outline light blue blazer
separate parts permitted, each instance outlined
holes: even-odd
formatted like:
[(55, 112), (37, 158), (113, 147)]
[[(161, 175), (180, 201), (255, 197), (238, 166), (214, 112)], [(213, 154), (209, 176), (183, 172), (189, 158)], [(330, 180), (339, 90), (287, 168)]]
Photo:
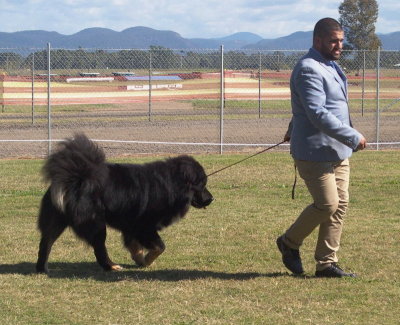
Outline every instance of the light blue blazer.
[(327, 60), (315, 49), (311, 48), (307, 54), (299, 60), (292, 73), (290, 82), (292, 111), (293, 115), (289, 130), (291, 137), (291, 153), (294, 159), (310, 161), (336, 161), (349, 158), (360, 142), (362, 135), (352, 127), (349, 114), (347, 91), (347, 80), (340, 68), (334, 63), (335, 67), (330, 65), (332, 61)]

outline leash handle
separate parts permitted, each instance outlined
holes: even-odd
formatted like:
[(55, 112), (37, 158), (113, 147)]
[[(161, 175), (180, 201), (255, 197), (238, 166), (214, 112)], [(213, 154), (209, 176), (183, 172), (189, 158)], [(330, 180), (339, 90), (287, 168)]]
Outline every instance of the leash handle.
[(224, 167), (207, 175), (207, 177), (211, 176), (220, 172), (226, 169), (238, 164), (255, 156), (265, 152), (278, 146), (286, 142), (285, 140), (281, 142), (280, 142), (254, 154), (236, 162), (230, 165)]

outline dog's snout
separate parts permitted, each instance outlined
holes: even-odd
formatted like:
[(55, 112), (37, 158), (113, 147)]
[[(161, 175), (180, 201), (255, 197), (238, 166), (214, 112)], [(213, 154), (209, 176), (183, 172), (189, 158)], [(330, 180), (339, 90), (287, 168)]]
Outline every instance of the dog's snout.
[(214, 199), (212, 195), (207, 189), (208, 188), (204, 188), (201, 192), (195, 192), (193, 198), (191, 202), (192, 206), (193, 206), (197, 208), (204, 208), (211, 204)]
[(205, 188), (202, 194), (202, 199), (205, 205), (207, 206), (213, 202), (214, 198), (210, 192), (209, 192), (207, 188)]
[(205, 206), (207, 206), (211, 204), (214, 199), (212, 196), (211, 198), (209, 198), (205, 200), (204, 201)]

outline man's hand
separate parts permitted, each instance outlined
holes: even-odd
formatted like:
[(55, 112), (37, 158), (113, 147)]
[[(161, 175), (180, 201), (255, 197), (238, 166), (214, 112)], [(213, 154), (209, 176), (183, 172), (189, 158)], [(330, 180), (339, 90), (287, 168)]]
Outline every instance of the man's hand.
[(291, 137), (290, 134), (289, 129), (284, 136), (283, 140), (286, 142), (289, 142)]
[(364, 136), (361, 137), (363, 138), (361, 138), (359, 143), (356, 149), (358, 152), (358, 150), (362, 150), (366, 148), (367, 144), (367, 142)]
[(288, 128), (285, 134), (283, 139), (285, 142), (289, 142), (291, 138), (292, 126), (292, 122), (291, 120), (288, 126)]

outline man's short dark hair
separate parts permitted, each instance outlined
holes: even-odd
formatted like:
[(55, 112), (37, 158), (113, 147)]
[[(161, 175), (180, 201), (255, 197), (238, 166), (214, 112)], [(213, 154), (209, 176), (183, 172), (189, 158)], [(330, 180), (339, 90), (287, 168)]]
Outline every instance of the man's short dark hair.
[(332, 18), (323, 18), (317, 22), (314, 28), (313, 37), (323, 37), (329, 34), (330, 32), (335, 31), (343, 31), (343, 29), (340, 23), (336, 20)]

